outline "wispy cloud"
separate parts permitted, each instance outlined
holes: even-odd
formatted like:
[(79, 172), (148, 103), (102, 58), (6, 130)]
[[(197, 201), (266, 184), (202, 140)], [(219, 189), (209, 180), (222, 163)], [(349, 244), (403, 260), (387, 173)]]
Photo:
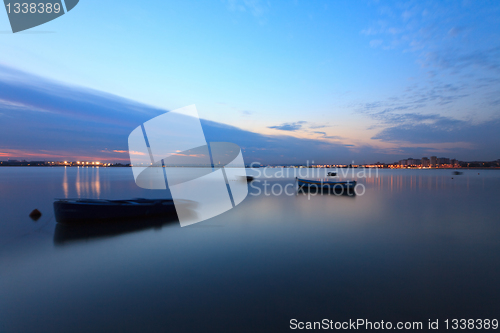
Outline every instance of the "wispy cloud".
[(321, 135), (321, 138), (328, 139), (332, 139), (339, 140), (343, 138), (339, 136), (331, 136), (326, 134), (328, 133), (321, 131), (314, 131), (313, 133)]
[[(463, 108), (470, 95), (480, 91), (482, 96), (486, 96), (483, 90), (497, 80), (487, 79), (475, 80), (465, 83), (446, 84), (435, 78), (432, 85), (426, 85), (416, 84), (408, 86), (403, 94), (377, 101), (365, 103), (358, 106), (358, 111), (375, 121), (368, 130), (380, 130), (371, 138), (377, 141), (394, 144), (403, 147), (413, 145), (418, 148), (403, 151), (417, 151), (424, 152), (417, 145), (427, 144), (426, 153), (432, 146), (450, 154), (462, 154), (462, 156), (474, 156), (479, 159), (496, 159), (500, 154), (500, 136), (497, 132), (500, 127), (500, 116), (492, 110), (491, 116), (475, 117), (473, 122), (465, 117), (455, 117), (448, 115), (442, 115), (445, 111)], [(495, 108), (496, 94), (491, 95), (476, 103), (485, 103), (491, 108)], [(402, 151), (394, 148), (388, 148), (387, 153), (392, 150), (396, 153)], [(486, 86), (480, 88), (481, 84)]]
[(276, 129), (286, 131), (297, 131), (301, 129), (302, 129), (303, 125), (307, 123), (306, 121), (297, 121), (299, 122), (285, 123), (284, 123), (280, 125), (272, 126), (267, 127), (271, 129)]
[(415, 144), (453, 143), (462, 145), (464, 149), (473, 149), (480, 153), (484, 158), (496, 159), (500, 154), (500, 148), (498, 144), (500, 141), (500, 118), (494, 119), (490, 121), (475, 124), (465, 121), (444, 117), (423, 117), (423, 119), (431, 121), (410, 121), (387, 128), (383, 130), (372, 138), (386, 142), (409, 142)]
[(474, 50), (458, 52), (451, 49), (438, 52), (434, 51), (427, 52), (421, 61), (422, 65), (430, 67), (431, 66), (442, 69), (451, 70), (458, 72), (471, 67), (491, 71), (500, 72), (500, 45), (480, 50)]
[[(370, 111), (369, 116), (378, 121), (383, 128), (371, 138), (383, 142), (399, 144), (400, 148), (409, 145), (428, 144), (426, 151), (432, 147), (448, 150), (450, 154), (467, 151), (468, 156), (475, 156), (480, 159), (496, 159), (496, 156), (500, 156), (500, 130), (500, 117), (494, 117), (485, 121), (478, 121), (474, 123), (470, 121), (436, 114), (426, 114), (415, 112), (400, 113), (405, 109), (401, 108), (389, 108), (376, 112)], [(416, 147), (415, 151), (424, 152)]]
[(452, 37), (456, 37), (461, 33), (462, 33), (464, 29), (461, 27), (455, 27), (451, 28), (448, 32), (448, 35)]
[(423, 66), (441, 69), (449, 69), (458, 74), (469, 67), (477, 66), (486, 70), (500, 71), (500, 39), (492, 32), (488, 34), (487, 30), (492, 31), (491, 22), (496, 22), (500, 11), (500, 3), (490, 3), (486, 6), (481, 2), (473, 2), (467, 3), (458, 1), (446, 3), (434, 2), (421, 2), (407, 1), (392, 5), (385, 3), (378, 5), (379, 15), (360, 33), (368, 37), (367, 42), (372, 47), (384, 46), (383, 49), (395, 49), (405, 52), (415, 52), (419, 63)]
[(317, 129), (331, 127), (331, 125), (315, 125), (309, 124), (308, 128), (309, 127), (311, 129)]
[(260, 23), (265, 23), (265, 17), (270, 8), (270, 4), (268, 1), (256, 0), (227, 0), (227, 4), (230, 11), (245, 12), (251, 13), (254, 17), (258, 19)]
[[(52, 81), (8, 67), (0, 65), (0, 106), (3, 110), (22, 111), (28, 112), (25, 117), (35, 116), (33, 112), (49, 113), (66, 117), (71, 117), (84, 121), (93, 122), (101, 125), (106, 124), (114, 124), (128, 127), (131, 123), (130, 119), (139, 118), (148, 119), (165, 111), (116, 96), (95, 90), (67, 85)], [(11, 116), (12, 112), (3, 111)]]

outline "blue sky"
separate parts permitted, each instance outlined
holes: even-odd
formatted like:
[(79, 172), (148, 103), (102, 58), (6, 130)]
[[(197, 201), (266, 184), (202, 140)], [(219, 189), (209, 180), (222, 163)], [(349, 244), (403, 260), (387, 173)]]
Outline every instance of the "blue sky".
[[(48, 121), (39, 110), (61, 110), (59, 116), (82, 117), (75, 112), (51, 104), (62, 102), (54, 91), (44, 91), (48, 84), (78, 92), (88, 100), (104, 94), (111, 100), (127, 99), (147, 110), (170, 110), (195, 103), (202, 118), (235, 127), (257, 140), (254, 146), (273, 151), (282, 142), (294, 142), (295, 148), (278, 155), (285, 162), (307, 157), (311, 145), (330, 147), (332, 151), (322, 156), (323, 147), (315, 153), (316, 158), (346, 162), (353, 160), (371, 162), (378, 160), (389, 162), (405, 157), (418, 157), (432, 155), (455, 157), (462, 160), (478, 159), (491, 160), (500, 158), (500, 138), (497, 132), (500, 115), (500, 3), (496, 1), (262, 1), (255, 0), (223, 1), (108, 1), (81, 0), (76, 9), (53, 21), (22, 33), (12, 34), (5, 11), (0, 11), (0, 80), (5, 89), (0, 92), (0, 127), (6, 116), (11, 118), (10, 126), (19, 126), (17, 133), (23, 133), (27, 115), (37, 113), (38, 125)], [(29, 151), (33, 141), (17, 140), (24, 145), (15, 148), (4, 141), (0, 143), (0, 158)], [(122, 150), (122, 145), (118, 138), (99, 148), (99, 141), (92, 145), (96, 150)], [(46, 151), (71, 151), (71, 147), (62, 147), (47, 141)], [(35, 103), (29, 102), (34, 90), (46, 92), (46, 96)], [(68, 126), (65, 120), (50, 119), (52, 124)], [(14, 97), (13, 89), (25, 93), (22, 100)], [(55, 135), (52, 126), (39, 125), (49, 133)], [(89, 150), (81, 153), (87, 157), (97, 153)], [(14, 102), (25, 106), (12, 108)], [(92, 112), (84, 108), (77, 112)]]

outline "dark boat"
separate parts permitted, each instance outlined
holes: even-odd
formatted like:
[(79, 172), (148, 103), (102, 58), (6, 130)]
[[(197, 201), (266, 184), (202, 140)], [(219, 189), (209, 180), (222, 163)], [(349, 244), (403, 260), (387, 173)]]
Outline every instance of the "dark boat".
[(328, 171), (327, 176), (332, 177), (337, 176), (337, 173), (335, 172), (329, 172)]
[(56, 221), (63, 224), (78, 224), (108, 222), (146, 218), (161, 216), (175, 216), (176, 212), (173, 199), (142, 199), (120, 200), (86, 199), (59, 199), (54, 202), (54, 209)]
[(455, 171), (454, 170), (453, 175), (461, 175), (464, 173), (459, 171)]
[(326, 193), (330, 194), (333, 193), (336, 195), (342, 195), (355, 196), (355, 187), (357, 183), (356, 181), (341, 181), (309, 180), (297, 178), (298, 184), (298, 189), (299, 193)]

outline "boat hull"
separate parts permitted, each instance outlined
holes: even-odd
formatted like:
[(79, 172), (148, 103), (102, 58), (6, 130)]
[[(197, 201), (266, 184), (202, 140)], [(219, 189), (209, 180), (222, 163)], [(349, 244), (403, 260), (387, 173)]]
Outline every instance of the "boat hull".
[(156, 200), (141, 199), (127, 200), (115, 200), (63, 199), (54, 201), (54, 209), (56, 221), (63, 224), (80, 224), (131, 220), (141, 218), (146, 218), (160, 216), (175, 216), (176, 212), (173, 200), (166, 200), (162, 199)]
[(303, 191), (319, 193), (332, 192), (336, 194), (341, 194), (352, 195), (356, 194), (354, 190), (357, 183), (356, 181), (337, 181), (333, 182), (320, 180), (321, 181), (301, 179), (297, 178), (298, 184), (298, 188), (299, 192)]

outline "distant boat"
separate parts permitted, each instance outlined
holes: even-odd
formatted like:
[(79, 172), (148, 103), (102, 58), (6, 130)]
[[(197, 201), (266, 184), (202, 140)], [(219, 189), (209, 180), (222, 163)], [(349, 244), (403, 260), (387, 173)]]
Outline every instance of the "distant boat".
[(344, 189), (354, 189), (357, 183), (356, 181), (338, 181), (308, 180), (304, 179), (296, 178), (298, 182), (299, 188), (306, 187), (306, 188), (321, 189), (341, 190)]
[(459, 171), (455, 171), (454, 170), (453, 175), (461, 175), (464, 173)]
[(174, 203), (172, 199), (142, 199), (120, 200), (86, 199), (59, 199), (54, 202), (54, 209), (56, 221), (63, 224), (77, 224), (106, 222), (122, 220), (128, 220), (140, 218), (148, 218), (158, 216), (169, 216), (176, 215)]
[(337, 173), (335, 172), (329, 172), (328, 171), (327, 176), (332, 177), (337, 176)]

